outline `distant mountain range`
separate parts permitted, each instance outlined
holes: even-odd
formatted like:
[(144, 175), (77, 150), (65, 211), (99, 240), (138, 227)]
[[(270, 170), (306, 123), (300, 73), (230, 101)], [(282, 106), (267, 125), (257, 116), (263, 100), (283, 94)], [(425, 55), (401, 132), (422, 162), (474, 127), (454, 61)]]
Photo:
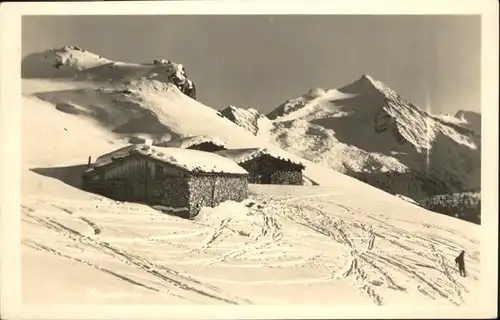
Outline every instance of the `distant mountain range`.
[(332, 168), (386, 191), (419, 200), (434, 195), (458, 192), (480, 188), (480, 156), (481, 152), (480, 115), (471, 111), (459, 111), (456, 116), (430, 114), (404, 99), (385, 84), (367, 75), (363, 75), (355, 81), (341, 88), (328, 90), (315, 88), (300, 96), (286, 101), (266, 115), (254, 109), (243, 109), (230, 106), (221, 111), (222, 115), (255, 135), (260, 136), (286, 150), (299, 156)]
[[(258, 137), (224, 117), (221, 112), (198, 101), (184, 89), (186, 84), (195, 82), (187, 77), (185, 68), (182, 64), (162, 59), (158, 59), (150, 63), (130, 63), (113, 61), (76, 46), (68, 46), (30, 54), (22, 60), (23, 90), (24, 106), (43, 104), (45, 114), (50, 110), (67, 115), (71, 119), (86, 121), (89, 131), (84, 130), (79, 134), (88, 135), (92, 130), (113, 136), (113, 146), (146, 141), (158, 145), (173, 139), (197, 136), (208, 136), (223, 141), (227, 148), (262, 148), (275, 149), (305, 164), (304, 177), (305, 183), (323, 186), (331, 185), (332, 181), (342, 181), (355, 189), (360, 188), (368, 192), (381, 193), (376, 189), (335, 171), (282, 150), (278, 146)], [(100, 155), (97, 145), (103, 138), (99, 136), (96, 140), (96, 147), (85, 158), (85, 163), (89, 155), (94, 158)], [(38, 150), (38, 144), (30, 146), (33, 150)], [(55, 124), (40, 122), (50, 127)]]

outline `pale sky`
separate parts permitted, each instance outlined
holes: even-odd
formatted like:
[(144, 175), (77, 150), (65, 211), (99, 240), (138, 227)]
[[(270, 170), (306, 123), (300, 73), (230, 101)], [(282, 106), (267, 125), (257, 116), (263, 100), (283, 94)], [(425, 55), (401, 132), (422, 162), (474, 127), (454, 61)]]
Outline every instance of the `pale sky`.
[(113, 60), (138, 63), (151, 62), (157, 58), (169, 59), (185, 65), (190, 79), (197, 84), (197, 100), (216, 109), (221, 109), (231, 104), (242, 108), (252, 107), (267, 113), (286, 100), (297, 97), (314, 87), (337, 88), (352, 82), (365, 73), (383, 82), (411, 102), (424, 109), (429, 105), (433, 113), (446, 112), (454, 114), (459, 109), (480, 111), (480, 16), (438, 16), (324, 15), (238, 16), (226, 15), (214, 16), (187, 15), (179, 16), (23, 16), (22, 33), (23, 56), (32, 52), (68, 45), (76, 45)]

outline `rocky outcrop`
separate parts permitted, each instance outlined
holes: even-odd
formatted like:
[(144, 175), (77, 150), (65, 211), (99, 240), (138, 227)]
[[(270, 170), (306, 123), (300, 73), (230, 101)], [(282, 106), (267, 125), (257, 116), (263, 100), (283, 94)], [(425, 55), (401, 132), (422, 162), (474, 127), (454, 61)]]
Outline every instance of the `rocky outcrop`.
[(158, 73), (158, 68), (163, 68), (168, 80), (169, 81), (179, 88), (179, 90), (191, 98), (196, 99), (196, 87), (193, 81), (187, 78), (187, 73), (185, 67), (181, 64), (176, 63), (169, 60), (160, 59), (156, 59), (153, 63), (157, 67), (153, 70)]
[(252, 108), (244, 109), (233, 106), (229, 106), (220, 112), (222, 116), (228, 119), (249, 131), (254, 135), (258, 135), (262, 128), (263, 127), (271, 127), (271, 122), (264, 114), (257, 110)]

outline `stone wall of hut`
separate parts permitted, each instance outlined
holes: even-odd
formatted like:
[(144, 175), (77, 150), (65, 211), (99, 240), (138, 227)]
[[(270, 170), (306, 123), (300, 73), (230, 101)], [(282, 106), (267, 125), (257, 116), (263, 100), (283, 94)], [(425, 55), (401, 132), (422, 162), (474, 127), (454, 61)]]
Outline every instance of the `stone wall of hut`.
[(203, 207), (214, 207), (225, 201), (231, 200), (239, 202), (242, 201), (248, 197), (248, 184), (246, 176), (226, 175), (195, 175), (189, 178), (190, 210), (191, 218), (197, 216), (202, 206)]
[(277, 171), (272, 173), (271, 176), (271, 184), (293, 185), (303, 185), (303, 178), (302, 171), (300, 170), (279, 170)]
[(189, 193), (188, 178), (183, 176), (166, 176), (164, 177), (154, 178), (153, 187), (149, 196), (148, 203), (155, 205), (161, 205), (166, 207), (175, 208), (178, 210), (182, 208), (186, 208), (186, 211), (177, 211), (177, 215), (185, 218), (189, 218)]

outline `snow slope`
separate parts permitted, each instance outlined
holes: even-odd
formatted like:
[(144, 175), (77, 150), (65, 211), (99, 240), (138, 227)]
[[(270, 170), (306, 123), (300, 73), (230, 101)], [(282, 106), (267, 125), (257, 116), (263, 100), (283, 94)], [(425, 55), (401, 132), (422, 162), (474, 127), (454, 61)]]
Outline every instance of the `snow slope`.
[(422, 199), (430, 195), (453, 192), (478, 188), (480, 184), (480, 136), (462, 124), (466, 121), (453, 117), (435, 116), (424, 111), (409, 102), (404, 100), (395, 92), (384, 84), (364, 74), (359, 80), (338, 89), (327, 90), (316, 88), (297, 98), (288, 100), (267, 115), (265, 126), (259, 127), (255, 119), (263, 116), (241, 110), (231, 110), (232, 117), (227, 118), (254, 133), (271, 136), (268, 140), (297, 155), (347, 174), (391, 193), (403, 195), (415, 199)]
[(113, 61), (75, 46), (67, 46), (65, 47), (52, 49), (42, 52), (37, 52), (30, 55), (23, 59), (22, 64), (22, 74), (23, 78), (56, 78), (73, 77), (78, 75), (91, 69), (113, 64)]
[[(112, 132), (127, 134), (131, 136), (147, 136), (156, 141), (172, 138), (199, 135), (216, 135), (219, 130), (225, 132), (233, 130), (237, 126), (222, 118), (217, 116), (217, 111), (207, 107), (181, 93), (178, 88), (170, 83), (166, 83), (154, 80), (141, 78), (123, 83), (115, 83), (106, 87), (102, 86), (98, 88), (86, 87), (79, 89), (70, 89), (40, 92), (33, 94), (38, 98), (54, 105), (59, 110), (66, 113), (84, 116), (98, 122)], [(214, 125), (207, 130), (204, 125), (208, 121), (212, 121)], [(250, 134), (242, 131), (244, 136)], [(191, 121), (182, 121), (189, 118)]]
[[(56, 82), (49, 79), (23, 80), (22, 183), (22, 303), (56, 304), (284, 304), (365, 305), (472, 306), (478, 303), (481, 280), (479, 247), (480, 229), (477, 225), (428, 211), (326, 167), (301, 159), (306, 166), (305, 175), (320, 186), (276, 186), (250, 185), (251, 199), (242, 203), (226, 202), (215, 208), (205, 208), (194, 222), (164, 214), (145, 205), (114, 201), (82, 190), (80, 177), (89, 156), (93, 158), (126, 146), (131, 135), (158, 137), (204, 135), (221, 137), (230, 147), (274, 147), (219, 115), (216, 111), (180, 93), (178, 89), (162, 82), (137, 79), (122, 87), (110, 82), (106, 87), (76, 80), (59, 78)], [(468, 278), (459, 278), (452, 260), (461, 249), (466, 250)], [(120, 93), (127, 88), (132, 93)]]
[(185, 67), (181, 64), (169, 60), (157, 59), (150, 63), (137, 64), (113, 61), (75, 46), (64, 46), (66, 47), (52, 49), (41, 52), (35, 52), (25, 57), (22, 61), (22, 77), (29, 79), (35, 78), (62, 79), (72, 78), (80, 80), (85, 80), (117, 82), (118, 81), (124, 82), (139, 78), (145, 78), (165, 82), (171, 82), (183, 92), (191, 97), (195, 98), (196, 94), (196, 90), (193, 82), (187, 78), (187, 73)]

